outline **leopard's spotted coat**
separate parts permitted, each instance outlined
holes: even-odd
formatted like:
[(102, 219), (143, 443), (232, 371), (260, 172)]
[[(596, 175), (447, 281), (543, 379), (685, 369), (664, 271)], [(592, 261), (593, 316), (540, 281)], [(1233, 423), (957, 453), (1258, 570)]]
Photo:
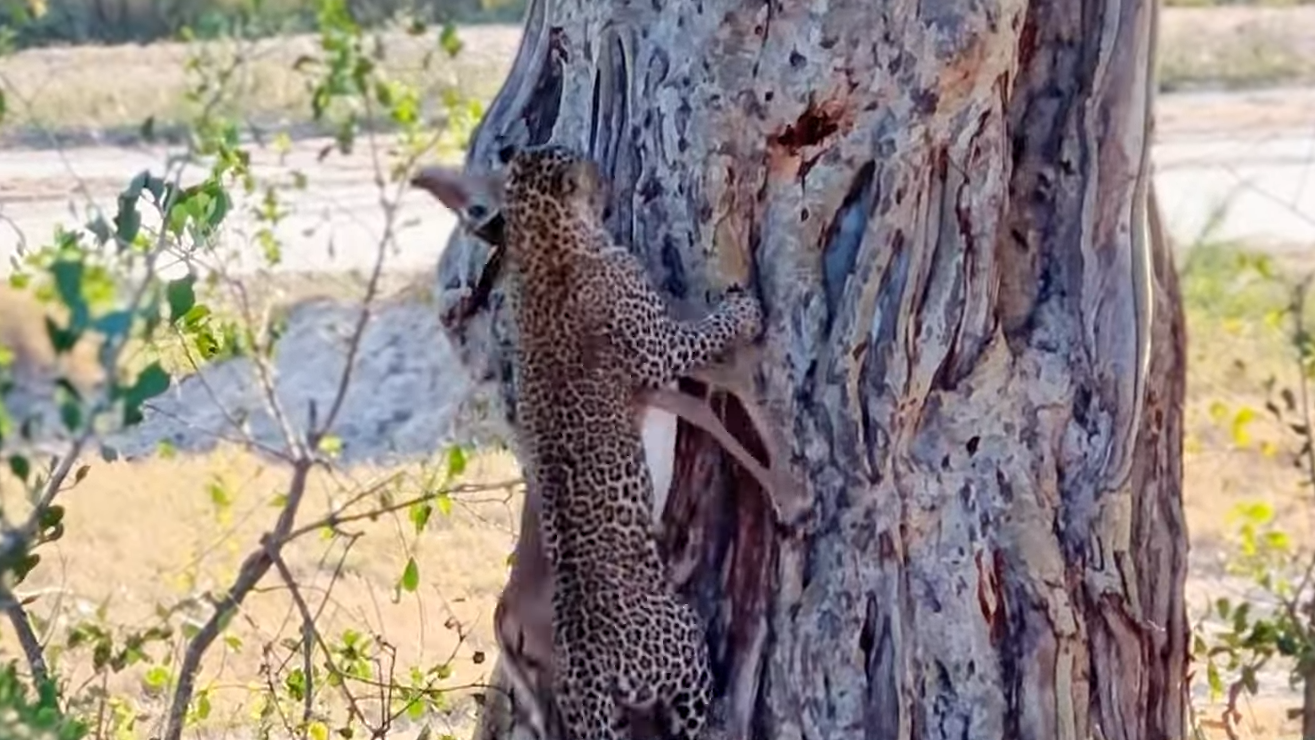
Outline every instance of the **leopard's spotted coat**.
[(550, 146), (516, 152), (508, 163), (503, 184), (508, 290), (519, 333), (514, 362), (520, 447), (528, 483), (541, 493), (543, 546), (554, 578), (553, 607), (554, 692), (568, 740), (619, 740), (625, 731), (624, 707), (661, 709), (672, 738), (694, 740), (702, 731), (713, 695), (704, 627), (695, 610), (679, 598), (669, 580), (652, 532), (653, 488), (633, 405), (642, 389), (663, 387), (692, 368), (709, 363), (736, 344), (752, 341), (762, 329), (759, 301), (742, 293), (732, 294), (709, 315), (693, 323), (673, 320), (634, 255), (611, 241), (602, 223), (603, 182), (593, 163), (562, 147)]

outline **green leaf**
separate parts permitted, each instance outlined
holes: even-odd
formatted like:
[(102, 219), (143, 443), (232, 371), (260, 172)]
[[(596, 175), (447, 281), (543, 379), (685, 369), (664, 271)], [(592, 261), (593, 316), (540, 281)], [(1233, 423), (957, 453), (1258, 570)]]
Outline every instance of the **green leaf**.
[(1250, 602), (1243, 601), (1233, 612), (1232, 619), (1233, 631), (1239, 634), (1243, 633), (1246, 629), (1249, 623), (1249, 614), (1251, 606)]
[(217, 183), (211, 182), (207, 188), (205, 207), (203, 214), (203, 222), (207, 228), (205, 233), (212, 233), (221, 225), (231, 207), (231, 202), (225, 190)]
[(1244, 516), (1246, 520), (1256, 525), (1262, 525), (1267, 524), (1274, 519), (1274, 509), (1268, 502), (1254, 502), (1248, 505), (1243, 508)]
[(343, 442), (339, 436), (327, 434), (320, 439), (318, 447), (320, 451), (331, 457), (335, 457), (339, 455), (343, 448)]
[(30, 472), (30, 463), (27, 458), (17, 454), (9, 457), (9, 467), (14, 476), (26, 483)]
[(89, 314), (89, 310), (84, 295), (85, 268), (83, 262), (67, 260), (58, 260), (49, 269), (54, 279), (57, 293), (61, 301), (71, 312), (70, 328), (79, 331), (86, 326)]
[(257, 235), (257, 241), (261, 248), (262, 255), (269, 266), (275, 266), (281, 263), (282, 259), (282, 247), (279, 241), (275, 237), (272, 231), (266, 228), (260, 230)]
[(170, 683), (170, 672), (166, 667), (158, 665), (149, 669), (144, 676), (144, 682), (146, 686), (152, 689), (159, 690), (164, 688)]
[(211, 501), (212, 505), (221, 510), (229, 507), (231, 503), (230, 497), (221, 482), (216, 480), (207, 484), (207, 492)]
[(1287, 552), (1290, 547), (1290, 539), (1288, 534), (1283, 531), (1267, 531), (1264, 536), (1264, 542), (1269, 549), (1279, 552)]
[(63, 506), (59, 505), (52, 505), (42, 511), (39, 517), (39, 526), (42, 530), (59, 526), (64, 518), (65, 510)]
[(167, 213), (166, 224), (169, 231), (175, 236), (181, 236), (184, 229), (191, 215), (189, 211), (189, 201), (180, 200), (173, 203), (170, 207)]
[(169, 388), (171, 379), (158, 360), (145, 367), (139, 375), (135, 383), (124, 392), (125, 408), (125, 423), (129, 425), (135, 424), (142, 419), (140, 408), (144, 402), (162, 394)]
[(401, 581), (402, 588), (408, 592), (415, 592), (419, 584), (419, 575), (418, 566), (414, 557), (409, 558), (403, 573)]
[(426, 526), (432, 514), (433, 507), (426, 502), (418, 502), (410, 506), (409, 511), (409, 517), (415, 528), (417, 534), (421, 533)]
[(300, 700), (305, 696), (306, 686), (306, 678), (304, 672), (299, 668), (294, 668), (284, 680), (284, 685), (290, 697), (296, 700)]
[(380, 81), (375, 86), (375, 97), (380, 106), (384, 108), (390, 108), (394, 102), (394, 95), (393, 86), (387, 81)]
[(113, 219), (115, 226), (115, 235), (121, 245), (131, 245), (138, 235), (141, 225), (141, 217), (136, 206), (140, 187), (138, 191), (130, 196), (126, 193), (120, 196), (118, 202), (118, 210)]
[(1302, 644), (1297, 637), (1289, 633), (1285, 632), (1277, 638), (1275, 643), (1279, 654), (1285, 657), (1290, 657), (1295, 655)]
[(320, 721), (312, 721), (308, 727), (308, 734), (311, 740), (328, 740), (329, 730), (326, 724)]
[(196, 274), (190, 274), (184, 277), (168, 282), (166, 292), (168, 302), (170, 310), (170, 323), (176, 323), (179, 319), (188, 315), (195, 305), (194, 285), (196, 278)]
[(199, 325), (202, 321), (211, 315), (210, 309), (203, 305), (195, 305), (182, 316), (182, 321), (188, 328), (194, 328)]
[(59, 410), (61, 421), (67, 430), (71, 432), (76, 432), (81, 428), (82, 422), (82, 410), (80, 404), (72, 399), (67, 399), (60, 403)]
[(443, 516), (450, 516), (452, 504), (451, 497), (446, 492), (440, 493), (435, 497), (435, 505)]
[(450, 57), (454, 57), (460, 52), (463, 47), (463, 42), (458, 38), (456, 25), (450, 22), (445, 23), (439, 37), (439, 46)]
[(205, 720), (210, 716), (212, 709), (208, 691), (201, 691), (197, 697), (196, 704), (196, 720)]
[(1256, 415), (1255, 411), (1249, 407), (1244, 407), (1237, 412), (1232, 421), (1231, 432), (1234, 443), (1238, 448), (1245, 448), (1250, 446), (1251, 438), (1247, 430), (1247, 426), (1253, 421)]
[(13, 566), (13, 574), (16, 581), (20, 582), (24, 580), (27, 576), (39, 563), (41, 559), (40, 555), (36, 553), (29, 553), (20, 558), (18, 563)]
[(111, 312), (97, 319), (94, 324), (94, 329), (107, 337), (120, 337), (128, 333), (133, 319), (131, 312), (122, 310)]
[(454, 445), (448, 449), (447, 460), (447, 471), (449, 478), (457, 478), (465, 472), (467, 464), (467, 457), (464, 449), (459, 446)]

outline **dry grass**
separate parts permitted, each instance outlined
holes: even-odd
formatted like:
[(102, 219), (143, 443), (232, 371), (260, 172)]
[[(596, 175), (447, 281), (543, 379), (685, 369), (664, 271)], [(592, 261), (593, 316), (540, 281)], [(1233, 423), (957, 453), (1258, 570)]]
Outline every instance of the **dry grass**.
[(1315, 82), (1315, 5), (1289, 7), (1164, 8), (1159, 49), (1159, 79), (1163, 89), (1170, 90), (1197, 88), (1218, 89), (1239, 89), (1277, 85), (1303, 85)]
[[(1290, 328), (1278, 318), (1290, 297), (1239, 266), (1237, 249), (1231, 245), (1205, 244), (1195, 247), (1186, 259), (1180, 257), (1188, 322), (1188, 391), (1185, 412), (1185, 501), (1194, 552), (1213, 553), (1230, 537), (1235, 526), (1228, 513), (1240, 502), (1262, 500), (1274, 505), (1301, 538), (1313, 531), (1307, 513), (1312, 511), (1308, 496), (1300, 492), (1300, 473), (1291, 463), (1295, 437), (1263, 408), (1269, 396), (1264, 384), (1274, 377), (1276, 390), (1297, 387), (1297, 366), (1286, 333)], [(1294, 275), (1310, 268), (1308, 260), (1276, 260), (1278, 271)], [(1253, 419), (1238, 426), (1239, 416)]]
[[(68, 538), (50, 549), (43, 564), (22, 590), (43, 595), (31, 608), (34, 614), (53, 619), (54, 645), (62, 642), (61, 632), (102, 604), (111, 623), (139, 628), (151, 623), (158, 607), (223, 589), (277, 513), (270, 500), (287, 489), (288, 470), (243, 452), (225, 449), (204, 457), (94, 464), (88, 479), (66, 495)], [(450, 517), (436, 515), (424, 535), (416, 539), (405, 512), (343, 527), (363, 535), (350, 551), (313, 533), (286, 550), (286, 559), (311, 604), (327, 604), (319, 627), (331, 641), (347, 628), (375, 635), (395, 648), (397, 674), (403, 678), (412, 666), (426, 667), (452, 658), (453, 675), (446, 685), (461, 686), (486, 681), (496, 651), (490, 629), (492, 610), (503, 583), (520, 499), (501, 490), (455, 498)], [(254, 695), (248, 685), (261, 682), (261, 645), (297, 636), (299, 621), (288, 593), (272, 573), (246, 602), (228, 633), (242, 641), (239, 651), (217, 643), (205, 665), (203, 685), (213, 684), (211, 728), (248, 723)], [(399, 501), (419, 494), (420, 465), (389, 469), (358, 468), (335, 475), (315, 474), (308, 487), (303, 521), (313, 521), (342, 502), (346, 479), (366, 485), (399, 475), (395, 493)], [(465, 480), (473, 482), (504, 482), (517, 477), (514, 461), (508, 456), (490, 454), (473, 459)], [(141, 710), (159, 714), (164, 704), (141, 685), (146, 666), (121, 673), (108, 688), (139, 699)], [(415, 555), (421, 576), (421, 588), (394, 601), (394, 590), (409, 554)], [(63, 673), (75, 687), (89, 675), (88, 655), (80, 652), (65, 659)], [(209, 489), (219, 484), (231, 500), (226, 512), (215, 506)], [(457, 692), (455, 723), (470, 718), (466, 692)], [(0, 652), (14, 648), (9, 631), (4, 630)], [(198, 605), (183, 613), (203, 618), (208, 608)], [(472, 660), (477, 650), (491, 657), (478, 665)], [(13, 481), (1, 479), (0, 490), (13, 491)], [(460, 627), (444, 627), (453, 618)]]
[[(184, 73), (186, 57), (200, 49), (223, 61), (237, 53), (231, 43), (189, 44), (165, 42), (155, 44), (34, 49), (0, 60), (0, 84), (9, 94), (9, 113), (0, 126), (0, 142), (42, 145), (47, 135), (101, 132), (134, 135), (147, 118), (154, 118), (158, 128), (185, 119), (189, 111), (182, 94), (195, 82)], [(1169, 89), (1204, 86), (1232, 88), (1315, 82), (1315, 5), (1289, 7), (1165, 8), (1162, 16), (1161, 81)], [(486, 102), (492, 98), (509, 68), (520, 36), (519, 26), (485, 25), (461, 28), (464, 50), (452, 61), (438, 54), (430, 71), (422, 69), (422, 57), (437, 49), (436, 30), (416, 38), (397, 31), (383, 35), (389, 70), (400, 79), (418, 85), (432, 101), (441, 91), (454, 89), (471, 99)], [(299, 127), (308, 120), (310, 98), (305, 75), (291, 69), (295, 59), (318, 51), (315, 36), (299, 35), (244, 44), (241, 53), (245, 61), (230, 84), (233, 91), (231, 109), (262, 125)]]
[[(28, 50), (0, 60), (0, 88), (9, 93), (9, 113), (0, 126), (0, 135), (18, 143), (42, 144), (41, 132), (116, 131), (137, 132), (147, 118), (154, 118), (157, 129), (185, 119), (195, 111), (184, 95), (199, 79), (186, 74), (187, 57), (201, 52), (215, 63), (207, 66), (215, 70), (242, 59), (229, 83), (230, 103), (222, 108), (264, 126), (292, 126), (309, 120), (311, 74), (293, 70), (294, 61), (303, 56), (321, 57), (317, 36), (300, 35), (242, 43), (212, 42), (192, 44), (165, 42), (146, 45), (92, 46)], [(475, 26), (459, 30), (464, 49), (454, 58), (448, 58), (438, 47), (436, 29), (418, 37), (395, 31), (382, 36), (386, 49), (384, 65), (390, 77), (418, 86), (426, 100), (437, 100), (449, 89), (480, 102), (492, 99), (508, 70), (519, 39), (519, 29), (505, 26)], [(423, 62), (430, 54), (433, 60), (427, 69)]]

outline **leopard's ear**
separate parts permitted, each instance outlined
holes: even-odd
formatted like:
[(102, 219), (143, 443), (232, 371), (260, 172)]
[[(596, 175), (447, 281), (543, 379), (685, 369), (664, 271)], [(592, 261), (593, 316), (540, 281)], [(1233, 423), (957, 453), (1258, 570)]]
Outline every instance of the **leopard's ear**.
[(482, 223), (490, 214), (500, 210), (501, 192), (501, 179), (495, 174), (474, 175), (465, 173), (459, 168), (435, 165), (419, 169), (410, 181), (411, 185), (427, 191), (447, 207), (457, 213), (462, 219)]

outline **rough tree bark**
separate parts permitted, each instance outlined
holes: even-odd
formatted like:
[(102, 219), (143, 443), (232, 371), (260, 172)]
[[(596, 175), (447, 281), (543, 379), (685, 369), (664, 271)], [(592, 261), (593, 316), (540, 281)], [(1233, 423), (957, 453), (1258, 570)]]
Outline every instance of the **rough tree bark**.
[[(745, 738), (1128, 738), (1184, 738), (1186, 638), (1180, 451), (1185, 342), (1171, 254), (1144, 226), (1156, 8), (1151, 0), (924, 0), (784, 2), (753, 0), (532, 0), (514, 69), (474, 138), (467, 170), (496, 168), (503, 148), (554, 141), (590, 151), (614, 182), (609, 228), (646, 261), (658, 285), (674, 299), (699, 304), (730, 281), (755, 281), (769, 313), (763, 362), (751, 389), (815, 502), (810, 526), (802, 534), (778, 531), (753, 484), (706, 436), (681, 424), (666, 516), (669, 552), (700, 562), (688, 591), (706, 616), (718, 682), (733, 736)], [(505, 347), (514, 338), (497, 289), (485, 309), (464, 311), (487, 257), (484, 245), (458, 232), (438, 267), (445, 322), (476, 379), (488, 381), (514, 425)], [(734, 398), (719, 400), (728, 426), (749, 438), (749, 425)], [(485, 716), (484, 734), (510, 736)]]

